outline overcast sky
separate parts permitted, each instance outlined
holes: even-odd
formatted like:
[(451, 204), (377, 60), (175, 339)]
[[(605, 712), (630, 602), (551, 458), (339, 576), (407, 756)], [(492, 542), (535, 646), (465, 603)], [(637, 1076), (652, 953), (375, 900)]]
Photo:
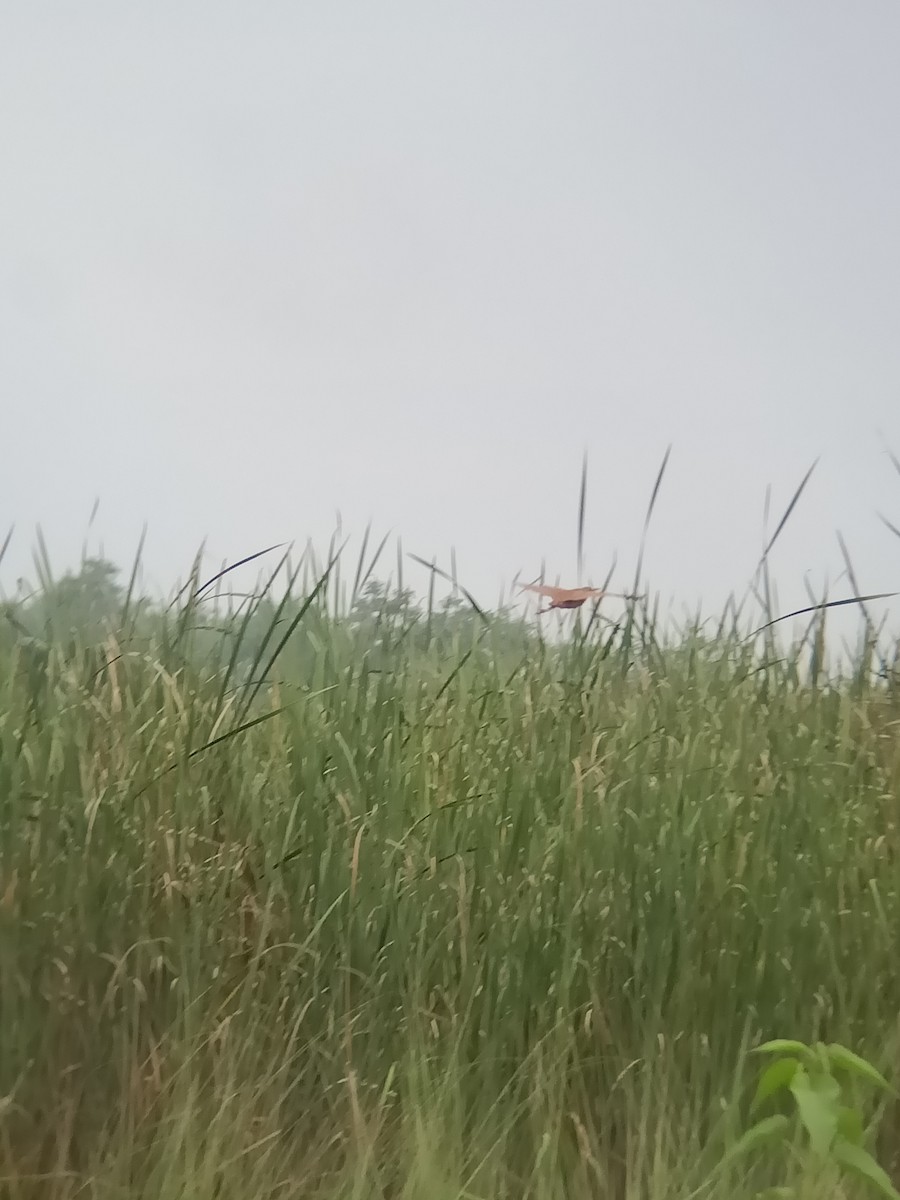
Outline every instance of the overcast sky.
[(632, 574), (645, 507), (666, 445), (674, 445), (645, 555), (650, 583), (678, 605), (715, 607), (749, 579), (761, 550), (764, 495), (771, 484), (774, 524), (813, 458), (822, 458), (774, 557), (783, 603), (804, 602), (804, 573), (818, 590), (843, 570), (835, 530), (843, 531), (865, 590), (900, 589), (900, 543), (876, 518), (879, 510), (900, 525), (900, 481), (884, 450), (900, 451), (900, 10), (896, 0), (656, 0), (497, 0), (45, 2), (0, 0), (0, 520), (17, 528), (1, 582), (28, 570), (38, 522), (59, 569), (78, 561), (95, 497), (101, 502), (88, 545), (128, 561), (147, 522), (146, 577), (166, 590), (206, 538), (212, 564), (282, 540), (327, 542), (340, 510), (345, 532), (400, 533), (405, 548), (446, 565), (455, 546), (462, 579), (488, 604), (517, 573), (573, 579), (581, 454), (590, 456), (585, 576), (601, 581), (618, 553), (618, 585)]

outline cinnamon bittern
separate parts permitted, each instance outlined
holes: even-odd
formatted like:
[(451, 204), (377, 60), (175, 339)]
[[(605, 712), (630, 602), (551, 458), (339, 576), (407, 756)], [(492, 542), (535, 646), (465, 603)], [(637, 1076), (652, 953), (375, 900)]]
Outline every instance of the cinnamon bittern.
[(523, 590), (527, 590), (550, 599), (550, 603), (547, 608), (539, 610), (539, 614), (554, 609), (575, 609), (580, 607), (589, 599), (593, 597), (599, 599), (608, 596), (625, 599), (634, 599), (635, 597), (621, 594), (608, 592), (604, 589), (590, 587), (566, 588), (534, 584), (519, 585)]

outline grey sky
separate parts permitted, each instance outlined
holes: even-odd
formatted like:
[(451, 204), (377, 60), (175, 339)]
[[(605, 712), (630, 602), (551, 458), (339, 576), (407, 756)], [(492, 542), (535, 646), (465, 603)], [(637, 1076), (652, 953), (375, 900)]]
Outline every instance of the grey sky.
[(814, 457), (822, 460), (775, 556), (784, 603), (804, 602), (803, 573), (817, 586), (843, 569), (834, 530), (842, 529), (866, 590), (900, 588), (900, 544), (875, 518), (878, 508), (900, 524), (900, 484), (883, 451), (900, 447), (900, 4), (830, 0), (626, 2), (246, 2), (0, 2), (0, 520), (18, 527), (4, 582), (27, 567), (38, 521), (60, 568), (77, 559), (95, 496), (101, 500), (91, 542), (127, 561), (147, 521), (147, 574), (162, 587), (184, 571), (203, 537), (214, 560), (237, 557), (278, 539), (327, 541), (339, 508), (346, 531), (398, 531), (408, 549), (446, 563), (455, 545), (463, 579), (490, 603), (516, 573), (573, 576), (580, 455), (590, 453), (587, 574), (599, 581), (618, 551), (617, 584), (628, 582), (650, 488), (667, 443), (675, 446), (646, 553), (650, 582), (680, 604), (718, 606), (729, 589), (744, 587), (760, 551), (764, 489), (771, 482), (776, 518)]

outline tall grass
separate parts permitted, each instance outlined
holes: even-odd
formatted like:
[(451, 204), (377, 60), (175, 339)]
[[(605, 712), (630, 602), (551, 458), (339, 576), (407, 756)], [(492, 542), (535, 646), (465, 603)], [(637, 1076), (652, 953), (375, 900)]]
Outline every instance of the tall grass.
[[(761, 660), (730, 618), (707, 640), (696, 629), (666, 638), (645, 603), (614, 625), (587, 615), (563, 641), (501, 639), (488, 613), (463, 626), (450, 642), (384, 619), (377, 642), (348, 630), (331, 604), (340, 570), (339, 547), (313, 579), (285, 561), (303, 603), (259, 593), (239, 615), (218, 615), (196, 575), (166, 616), (141, 623), (134, 601), (106, 639), (27, 637), (8, 622), (0, 635), (0, 1193), (11, 1200), (325, 1197), (500, 1198), (748, 1196), (775, 1175), (719, 1176), (715, 1168), (738, 1131), (746, 1049), (772, 1035), (841, 1040), (898, 1075), (900, 880), (900, 695), (864, 665), (845, 682), (808, 669), (806, 646)], [(897, 1113), (888, 1110), (881, 1126), (880, 1160), (897, 1167)], [(851, 1196), (831, 1180), (806, 1180), (809, 1196)], [(253, 615), (267, 614), (248, 660)]]

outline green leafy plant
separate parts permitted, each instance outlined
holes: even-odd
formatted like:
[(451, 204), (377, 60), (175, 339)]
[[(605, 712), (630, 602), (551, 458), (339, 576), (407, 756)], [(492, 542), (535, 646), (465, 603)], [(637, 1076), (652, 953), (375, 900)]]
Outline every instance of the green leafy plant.
[[(784, 1113), (763, 1117), (744, 1132), (723, 1160), (723, 1166), (762, 1148), (786, 1143), (789, 1133), (803, 1132), (807, 1154), (818, 1163), (829, 1163), (865, 1181), (884, 1196), (900, 1200), (900, 1195), (887, 1174), (865, 1147), (863, 1114), (848, 1095), (849, 1084), (856, 1079), (884, 1091), (897, 1094), (873, 1064), (839, 1044), (816, 1043), (813, 1047), (792, 1039), (775, 1039), (756, 1048), (754, 1053), (775, 1056), (759, 1078), (751, 1109), (752, 1115), (774, 1097), (787, 1091), (792, 1096), (795, 1108), (794, 1121)], [(765, 1195), (786, 1197), (793, 1194), (790, 1188), (769, 1189)]]

